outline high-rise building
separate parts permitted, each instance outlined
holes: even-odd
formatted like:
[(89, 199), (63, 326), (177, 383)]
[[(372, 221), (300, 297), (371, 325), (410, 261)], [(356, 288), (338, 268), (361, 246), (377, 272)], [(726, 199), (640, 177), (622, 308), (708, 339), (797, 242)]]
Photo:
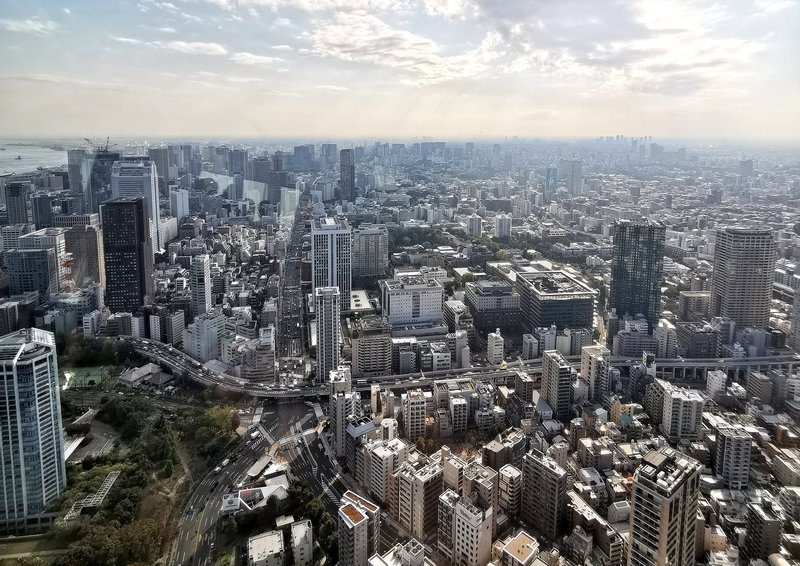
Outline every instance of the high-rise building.
[(59, 289), (59, 281), (57, 260), (55, 250), (51, 248), (43, 249), (12, 249), (5, 253), (10, 295), (18, 295), (34, 291), (39, 291), (40, 301), (48, 301), (51, 293), (57, 293)]
[(190, 281), (192, 301), (191, 308), (193, 318), (208, 311), (213, 307), (211, 287), (210, 258), (208, 254), (201, 254), (192, 257), (190, 273)]
[(58, 276), (58, 285), (60, 290), (64, 290), (67, 285), (67, 280), (70, 276), (71, 272), (68, 260), (70, 259), (66, 250), (66, 240), (65, 235), (68, 229), (57, 227), (59, 228), (47, 228), (39, 230), (20, 236), (18, 243), (19, 249), (53, 249), (56, 257)]
[(413, 461), (409, 460), (404, 462), (389, 476), (394, 483), (390, 508), (393, 515), (402, 527), (411, 532), (411, 535), (424, 540), (429, 535), (436, 532), (438, 515), (438, 501), (443, 489), (443, 470), (439, 461), (431, 461), (423, 457)]
[(340, 294), (341, 311), (349, 311), (352, 283), (352, 230), (345, 219), (338, 220), (334, 218), (325, 218), (312, 223), (311, 237), (312, 241), (312, 283), (314, 290), (318, 287), (338, 287)]
[(316, 322), (316, 378), (318, 382), (324, 383), (328, 378), (330, 372), (339, 366), (340, 354), (341, 295), (338, 287), (315, 287), (314, 294)]
[(523, 485), (521, 518), (535, 528), (551, 541), (555, 541), (560, 536), (566, 517), (567, 491), (567, 473), (553, 458), (544, 454), (538, 450), (533, 449), (523, 457)]
[(53, 225), (52, 195), (41, 193), (31, 197), (31, 210), (32, 222), (37, 230), (50, 227)]
[(343, 506), (350, 504), (355, 505), (367, 518), (367, 555), (371, 556), (379, 551), (380, 541), (381, 517), (381, 511), (380, 507), (368, 499), (359, 495), (349, 489), (342, 496), (340, 503)]
[(748, 518), (744, 549), (743, 549), (749, 561), (765, 560), (771, 555), (780, 551), (780, 544), (783, 526), (783, 519), (780, 512), (768, 497), (763, 497), (761, 503), (751, 502), (748, 506)]
[(23, 534), (30, 526), (38, 523), (38, 517), (59, 500), (66, 487), (66, 474), (62, 431), (56, 346), (53, 333), (33, 328), (2, 336), (0, 340), (0, 378), (2, 382), (0, 393), (3, 408), (0, 428), (3, 444), (0, 459), (4, 471), (3, 488), (0, 494), (0, 531), (4, 534)]
[(402, 276), (398, 279), (380, 281), (382, 314), (394, 326), (435, 323), (443, 320), (444, 289), (438, 281), (421, 277), (407, 276)]
[(417, 389), (408, 391), (402, 399), (404, 425), (406, 437), (410, 442), (414, 442), (421, 437), (425, 438), (425, 429), (426, 403), (425, 396), (422, 390)]
[(169, 148), (166, 147), (148, 148), (148, 158), (155, 166), (154, 182), (156, 183), (156, 188), (165, 191), (170, 179), (169, 164)]
[(645, 221), (632, 222), (628, 221), (620, 221), (615, 226), (616, 230), (614, 234), (609, 307), (616, 310), (617, 317), (643, 315), (648, 322), (650, 335), (658, 325), (661, 309), (661, 287), (663, 283), (663, 262), (666, 227), (659, 222)]
[(738, 491), (746, 489), (748, 485), (751, 460), (751, 451), (752, 439), (742, 425), (736, 425), (726, 424), (717, 428), (717, 434), (715, 464), (715, 474), (723, 479), (725, 488)]
[(105, 264), (100, 217), (96, 212), (92, 214), (55, 215), (53, 221), (55, 227), (69, 228), (65, 234), (66, 252), (71, 255), (71, 278), (77, 287), (83, 287), (92, 282), (97, 283), (104, 289), (106, 285), (105, 272)]
[(490, 507), (484, 510), (475, 505), (467, 498), (461, 497), (452, 490), (448, 489), (439, 496), (438, 519), (438, 546), (440, 551), (448, 559), (448, 563), (464, 566), (483, 566), (490, 563), (492, 542), (492, 526), (494, 509)]
[(495, 237), (501, 240), (507, 240), (511, 237), (512, 221), (512, 215), (500, 213), (495, 218)]
[(67, 167), (70, 193), (83, 193), (82, 166), (85, 155), (85, 150), (79, 149), (71, 149), (67, 151)]
[(700, 463), (669, 448), (662, 448), (647, 453), (634, 474), (631, 504), (630, 538), (628, 566), (691, 566), (695, 565), (695, 537), (699, 487)]
[(575, 371), (571, 365), (558, 350), (550, 350), (543, 353), (542, 362), (542, 396), (551, 408), (555, 418), (565, 423), (571, 421), (571, 402), (572, 382)]
[(557, 330), (587, 328), (592, 328), (594, 321), (594, 302), (597, 295), (597, 291), (563, 271), (542, 271), (544, 272), (518, 273), (516, 279), (516, 285), (523, 313), (523, 325), (529, 330), (556, 325)]
[(556, 192), (558, 184), (558, 168), (554, 166), (550, 166), (546, 168), (545, 176), (545, 180), (543, 188), (543, 204), (546, 205), (550, 204)]
[(340, 507), (338, 513), (338, 533), (339, 541), (338, 545), (339, 565), (344, 566), (361, 566), (366, 564), (370, 556), (368, 551), (369, 533), (369, 521), (365, 512), (356, 503), (348, 502)]
[(179, 221), (189, 215), (189, 190), (177, 188), (172, 188), (169, 193), (170, 203), (170, 215), (178, 219)]
[(661, 431), (671, 443), (689, 443), (699, 440), (704, 404), (703, 396), (695, 390), (680, 388), (667, 384), (663, 403)]
[(165, 244), (161, 239), (159, 196), (156, 167), (155, 162), (145, 157), (124, 157), (113, 165), (111, 181), (113, 197), (143, 197), (146, 204), (153, 251), (161, 250)]
[(331, 436), (335, 455), (339, 458), (344, 458), (346, 450), (346, 430), (348, 419), (351, 415), (355, 415), (358, 408), (358, 393), (351, 392), (352, 378), (349, 368), (341, 366), (330, 371), (327, 383), (329, 388), (329, 419)]
[(467, 219), (466, 224), (466, 232), (468, 236), (481, 237), (482, 235), (482, 224), (483, 220), (480, 216), (473, 212)]
[(29, 220), (28, 209), (28, 203), (30, 199), (30, 194), (31, 184), (27, 182), (10, 182), (4, 186), (6, 208), (9, 225), (27, 224)]
[(106, 302), (112, 312), (136, 312), (144, 303), (146, 297), (154, 297), (153, 276), (153, 257), (150, 228), (145, 199), (141, 197), (131, 198), (120, 197), (106, 202), (102, 207), (101, 216), (103, 228), (103, 242), (106, 276)]
[(212, 310), (196, 317), (194, 321), (188, 326), (184, 335), (184, 350), (190, 357), (203, 363), (220, 358), (222, 347), (222, 337), (225, 327), (225, 315)]
[(589, 387), (589, 399), (594, 400), (609, 392), (609, 378), (611, 370), (610, 359), (611, 353), (609, 349), (603, 346), (587, 346), (582, 348), (581, 353), (581, 360), (580, 375), (581, 379), (587, 383)]
[(504, 354), (504, 341), (499, 328), (487, 335), (487, 352), (486, 357), (488, 362), (493, 365), (499, 365), (503, 362)]
[(739, 175), (742, 181), (753, 178), (754, 168), (754, 161), (751, 159), (742, 159), (739, 163)]
[(353, 327), (351, 333), (352, 355), (352, 372), (355, 377), (377, 377), (391, 374), (392, 364), (392, 353), (391, 326), (383, 319), (379, 317), (363, 317), (353, 321)]
[(712, 288), (711, 295), (711, 314), (715, 317), (728, 317), (736, 323), (737, 330), (747, 327), (765, 328), (768, 323), (776, 257), (776, 243), (770, 228), (729, 227), (717, 230), (714, 251)]
[(353, 149), (342, 149), (340, 152), (340, 191), (341, 199), (352, 201), (355, 197), (355, 158)]
[(583, 182), (582, 166), (583, 162), (579, 159), (565, 159), (560, 161), (558, 171), (559, 178), (566, 180), (566, 186), (567, 190), (571, 196), (577, 196), (582, 192)]
[(521, 506), (523, 489), (523, 472), (512, 464), (506, 464), (501, 467), (498, 472), (499, 497), (498, 498), (500, 508), (508, 515), (515, 518), (519, 516), (521, 510)]
[(120, 154), (101, 149), (93, 153), (85, 153), (81, 169), (82, 191), (85, 197), (87, 212), (96, 213), (100, 212), (100, 205), (111, 197), (111, 181), (113, 164), (120, 160)]
[(367, 278), (384, 277), (388, 269), (388, 231), (385, 225), (364, 224), (353, 230), (352, 257), (352, 273), (353, 277)]

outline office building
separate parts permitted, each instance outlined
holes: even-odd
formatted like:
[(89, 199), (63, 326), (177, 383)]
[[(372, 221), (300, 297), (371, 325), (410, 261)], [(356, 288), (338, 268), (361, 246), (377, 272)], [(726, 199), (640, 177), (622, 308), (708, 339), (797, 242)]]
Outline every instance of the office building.
[(79, 149), (69, 149), (67, 152), (67, 168), (70, 193), (83, 193), (83, 183), (81, 171), (85, 155), (85, 150)]
[(191, 306), (192, 317), (195, 317), (209, 311), (213, 305), (211, 287), (210, 258), (208, 254), (201, 254), (192, 257), (190, 270)]
[(450, 564), (458, 564), (464, 566), (484, 566), (490, 563), (492, 542), (493, 508), (481, 509), (475, 505), (467, 498), (461, 497), (449, 488), (439, 496), (438, 512), (437, 541), (439, 552), (443, 554)]
[(735, 322), (737, 330), (747, 327), (765, 328), (768, 324), (776, 257), (776, 243), (770, 228), (729, 227), (717, 230), (714, 251), (712, 288), (711, 295), (711, 315), (715, 317), (727, 317)]
[(169, 163), (170, 161), (170, 149), (166, 147), (148, 148), (148, 159), (155, 165), (155, 172), (154, 179), (156, 183), (156, 188), (165, 193), (170, 179)]
[(7, 268), (9, 291), (10, 295), (18, 295), (38, 290), (40, 303), (48, 301), (51, 293), (57, 293), (59, 289), (59, 281), (57, 260), (55, 250), (51, 248), (45, 249), (15, 249), (5, 252), (5, 260)]
[(65, 235), (68, 229), (57, 227), (59, 228), (48, 228), (37, 230), (21, 236), (18, 241), (18, 245), (19, 249), (52, 249), (55, 254), (57, 264), (58, 276), (58, 284), (59, 290), (65, 290), (68, 285), (68, 281), (71, 277), (71, 268), (70, 270), (71, 258), (67, 255)]
[(570, 196), (574, 197), (582, 193), (583, 183), (582, 160), (578, 159), (564, 159), (559, 162), (558, 173), (558, 178), (566, 180), (566, 188)]
[(222, 337), (225, 326), (225, 318), (223, 314), (214, 311), (210, 311), (196, 317), (192, 323), (188, 326), (184, 335), (184, 351), (192, 358), (202, 363), (220, 358), (222, 348)]
[(30, 232), (33, 227), (29, 224), (19, 224), (15, 225), (5, 226), (0, 227), (0, 251), (6, 251), (18, 248), (19, 246), (19, 238), (24, 235)]
[(594, 324), (594, 304), (597, 292), (584, 283), (562, 271), (540, 271), (542, 272), (518, 273), (516, 279), (516, 288), (519, 295), (523, 316), (523, 325), (529, 330), (555, 325), (557, 330), (587, 328), (592, 328)]
[(343, 200), (353, 201), (356, 195), (355, 186), (355, 157), (353, 149), (342, 149), (340, 152), (340, 178), (339, 182), (340, 192), (340, 198)]
[(112, 170), (114, 164), (120, 160), (120, 154), (116, 152), (111, 152), (106, 148), (99, 148), (94, 152), (84, 154), (84, 159), (81, 170), (81, 178), (83, 185), (82, 191), (86, 202), (87, 212), (92, 213), (99, 213), (101, 204), (111, 198)]
[(512, 228), (512, 215), (500, 213), (495, 218), (495, 237), (501, 240), (505, 241), (510, 240)]
[(353, 230), (352, 257), (352, 277), (367, 278), (381, 278), (386, 275), (388, 268), (388, 231), (385, 225), (364, 224)]
[(363, 317), (352, 322), (351, 338), (352, 354), (352, 371), (354, 377), (373, 377), (390, 375), (392, 368), (392, 352), (391, 327), (386, 320), (379, 317)]
[(31, 198), (31, 213), (32, 221), (36, 229), (39, 230), (45, 228), (52, 227), (53, 218), (52, 199), (51, 195), (42, 193), (35, 195)]
[(752, 439), (742, 425), (725, 424), (717, 428), (716, 450), (714, 471), (717, 476), (722, 478), (725, 488), (733, 490), (740, 490), (747, 489), (749, 480), (749, 474), (751, 462), (751, 453)]
[(499, 365), (503, 362), (504, 354), (504, 340), (501, 335), (499, 327), (495, 332), (490, 332), (487, 337), (487, 350), (486, 358), (490, 365)]
[(480, 238), (482, 235), (482, 224), (483, 220), (480, 216), (473, 212), (467, 219), (466, 226), (466, 232), (468, 236), (476, 237)]
[(571, 403), (572, 383), (575, 371), (571, 364), (556, 350), (548, 350), (543, 353), (542, 364), (542, 385), (541, 394), (552, 410), (554, 417), (564, 423), (570, 422), (571, 416)]
[(522, 322), (522, 314), (520, 296), (515, 290), (512, 284), (502, 281), (483, 280), (476, 282), (469, 282), (465, 283), (464, 303), (468, 306), (473, 317), (475, 328), (484, 331), (499, 328), (505, 331), (513, 331), (518, 329)]
[(68, 228), (65, 234), (65, 241), (66, 251), (71, 257), (71, 278), (77, 287), (83, 287), (92, 282), (97, 283), (105, 289), (105, 265), (101, 226), (99, 213), (92, 214), (58, 214), (53, 217), (53, 226)]
[(318, 287), (338, 287), (340, 294), (340, 305), (342, 312), (350, 309), (352, 269), (352, 231), (347, 221), (343, 219), (325, 218), (318, 221), (313, 221), (311, 230), (312, 248), (311, 252), (312, 260), (312, 285), (314, 289)]
[(403, 415), (406, 438), (411, 442), (415, 442), (420, 437), (425, 438), (426, 399), (422, 390), (416, 390), (410, 390), (403, 396), (402, 401)]
[(9, 225), (25, 224), (29, 223), (28, 204), (30, 197), (31, 184), (27, 182), (10, 182), (4, 187), (7, 216)]
[(609, 308), (615, 310), (617, 317), (643, 315), (648, 322), (650, 335), (658, 325), (661, 309), (661, 287), (663, 283), (663, 262), (666, 227), (661, 223), (649, 221), (620, 221), (615, 226), (613, 246)]
[(113, 199), (104, 203), (101, 213), (103, 228), (103, 243), (106, 277), (106, 302), (111, 312), (136, 312), (144, 303), (146, 297), (153, 297), (154, 291), (152, 276), (153, 272), (153, 253), (151, 241), (151, 233), (145, 200), (141, 197), (131, 198), (122, 197)]
[(190, 212), (189, 207), (189, 191), (185, 189), (175, 188), (171, 188), (169, 192), (170, 204), (170, 215), (180, 220), (188, 216)]
[(161, 250), (165, 245), (161, 240), (161, 220), (159, 202), (158, 182), (155, 162), (145, 157), (125, 157), (113, 164), (111, 179), (112, 196), (115, 198), (120, 197), (143, 197), (149, 221), (149, 228), (153, 251)]
[(441, 322), (443, 318), (444, 288), (438, 281), (421, 277), (409, 276), (402, 276), (398, 279), (380, 281), (382, 314), (392, 326), (402, 326), (434, 323)]
[(701, 465), (696, 461), (668, 447), (648, 452), (634, 474), (631, 503), (632, 504), (628, 566), (692, 566), (696, 565), (695, 552), (696, 520), (698, 509), (699, 480)]
[(360, 409), (358, 392), (351, 392), (352, 380), (350, 369), (346, 367), (340, 367), (330, 371), (327, 383), (329, 388), (329, 419), (334, 452), (337, 458), (344, 458), (346, 445), (346, 431), (349, 416), (358, 416), (356, 411)]
[(59, 376), (54, 334), (33, 327), (0, 337), (0, 377), (3, 385), (1, 393), (3, 410), (0, 427), (3, 443), (0, 459), (4, 473), (3, 489), (0, 493), (0, 531), (4, 534), (22, 534), (43, 527), (47, 519), (40, 517), (58, 502), (66, 487), (66, 475), (59, 392)]
[(747, 180), (753, 178), (754, 166), (754, 161), (751, 159), (742, 159), (739, 163), (739, 175), (742, 181)]
[(533, 449), (523, 457), (523, 485), (521, 518), (528, 524), (540, 532), (551, 541), (555, 541), (560, 536), (565, 525), (567, 496), (567, 473), (552, 457), (544, 455), (540, 450)]
[(316, 379), (323, 384), (327, 379), (330, 372), (338, 368), (340, 359), (341, 309), (341, 295), (338, 287), (316, 287), (314, 291), (316, 322)]

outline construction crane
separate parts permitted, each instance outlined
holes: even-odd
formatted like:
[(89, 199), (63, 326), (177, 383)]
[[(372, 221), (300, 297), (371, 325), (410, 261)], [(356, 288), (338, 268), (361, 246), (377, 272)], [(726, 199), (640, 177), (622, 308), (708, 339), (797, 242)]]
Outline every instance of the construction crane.
[(88, 138), (84, 138), (84, 139), (90, 147), (95, 153), (109, 153), (112, 148), (117, 146), (118, 144), (109, 145), (110, 138), (108, 136), (105, 143), (106, 144), (102, 145), (95, 144), (92, 140)]

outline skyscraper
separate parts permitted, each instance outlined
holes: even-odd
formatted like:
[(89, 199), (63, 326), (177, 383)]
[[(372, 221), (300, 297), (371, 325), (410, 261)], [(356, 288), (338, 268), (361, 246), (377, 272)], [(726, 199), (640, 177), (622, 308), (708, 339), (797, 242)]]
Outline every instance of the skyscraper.
[(726, 424), (717, 428), (717, 436), (715, 462), (715, 474), (723, 479), (725, 488), (739, 491), (748, 487), (752, 439), (742, 425)]
[(154, 252), (163, 248), (164, 244), (161, 239), (159, 196), (156, 165), (151, 159), (144, 157), (124, 157), (114, 164), (112, 170), (112, 194), (114, 198), (121, 197), (143, 197), (147, 206), (152, 246)]
[(543, 192), (543, 203), (546, 205), (550, 204), (556, 192), (558, 184), (558, 168), (554, 166), (550, 166), (546, 168)]
[(67, 167), (70, 193), (83, 193), (82, 166), (85, 155), (85, 150), (79, 149), (71, 149), (67, 151)]
[(52, 247), (43, 249), (13, 249), (5, 252), (9, 283), (9, 294), (14, 295), (22, 294), (33, 291), (39, 291), (41, 301), (48, 301), (51, 293), (57, 293), (59, 289), (59, 280), (56, 253)]
[(554, 417), (564, 423), (569, 422), (571, 415), (571, 387), (574, 369), (558, 350), (550, 350), (543, 353), (542, 364), (542, 396), (553, 411)]
[(613, 241), (613, 250), (610, 297), (609, 306), (615, 309), (618, 316), (643, 314), (649, 323), (649, 335), (657, 327), (661, 309), (661, 288), (663, 281), (663, 260), (666, 229), (663, 224), (650, 221), (633, 222), (629, 221), (620, 221), (616, 225)]
[(93, 153), (85, 153), (80, 173), (80, 177), (83, 184), (82, 188), (88, 212), (95, 213), (100, 212), (100, 205), (111, 197), (111, 180), (113, 164), (120, 159), (120, 154), (102, 149)]
[(169, 191), (170, 205), (170, 215), (178, 219), (179, 223), (184, 218), (189, 215), (189, 191), (185, 189), (174, 188)]
[(190, 280), (192, 300), (192, 316), (195, 317), (209, 311), (212, 307), (211, 279), (210, 268), (210, 259), (208, 254), (200, 254), (192, 257), (190, 276)]
[(511, 237), (512, 219), (510, 215), (500, 213), (495, 218), (495, 237), (501, 240), (507, 240)]
[(11, 182), (4, 186), (6, 207), (9, 225), (24, 224), (28, 223), (28, 202), (30, 199), (30, 190), (31, 184), (26, 182)]
[(3, 448), (0, 452), (0, 460), (4, 473), (3, 488), (0, 492), (0, 532), (4, 534), (23, 534), (27, 526), (59, 499), (66, 486), (66, 476), (59, 393), (59, 379), (55, 341), (52, 333), (33, 328), (6, 335), (0, 338), (0, 403), (3, 408), (0, 418), (0, 436), (3, 440)]
[(153, 297), (153, 256), (150, 229), (146, 203), (142, 197), (131, 198), (121, 197), (105, 202), (101, 211), (106, 277), (106, 302), (112, 312), (136, 312), (143, 304), (146, 296)]
[(329, 417), (332, 442), (335, 455), (339, 458), (345, 457), (346, 441), (346, 430), (348, 417), (355, 414), (359, 394), (351, 391), (352, 378), (349, 368), (343, 367), (335, 369), (328, 373), (328, 378), (322, 382), (327, 381), (329, 389)]
[(311, 229), (312, 243), (312, 280), (313, 288), (322, 287), (337, 287), (340, 291), (340, 304), (342, 312), (350, 309), (351, 284), (352, 276), (352, 231), (346, 219), (325, 218), (314, 222)]
[(566, 186), (567, 190), (571, 196), (578, 196), (582, 191), (583, 182), (582, 173), (582, 160), (578, 159), (565, 159), (560, 161), (558, 173), (559, 178), (566, 180)]
[(314, 289), (316, 324), (316, 377), (318, 382), (325, 383), (328, 379), (330, 371), (338, 368), (340, 357), (339, 343), (340, 337), (340, 331), (341, 295), (337, 287), (318, 287)]
[[(156, 180), (156, 188), (165, 191), (169, 181), (170, 176), (169, 171), (169, 148), (166, 147), (148, 148), (148, 158), (155, 166), (156, 173), (154, 176)], [(121, 196), (116, 194), (113, 196)]]
[(31, 213), (33, 224), (37, 230), (50, 227), (52, 226), (53, 215), (52, 206), (52, 199), (51, 195), (42, 193), (44, 194), (37, 194), (31, 198)]
[(523, 485), (521, 518), (534, 527), (550, 540), (555, 541), (561, 533), (566, 517), (567, 491), (567, 473), (553, 458), (544, 454), (538, 450), (533, 449), (523, 457)]
[(628, 566), (693, 566), (695, 562), (695, 535), (699, 485), (700, 463), (667, 447), (647, 453), (634, 475), (631, 504), (632, 504)]
[(765, 328), (768, 323), (776, 257), (776, 242), (769, 228), (730, 227), (717, 230), (714, 250), (713, 273), (711, 296), (711, 315), (715, 317), (728, 317), (736, 323), (737, 330), (747, 327)]
[(355, 158), (353, 149), (342, 149), (340, 152), (340, 198), (343, 200), (348, 200), (352, 201), (355, 197)]
[(357, 277), (384, 277), (388, 268), (388, 231), (385, 225), (362, 224), (359, 228), (353, 230), (352, 259), (352, 276)]
[(94, 213), (83, 215), (54, 215), (53, 226), (69, 228), (65, 235), (66, 252), (72, 256), (71, 263), (71, 277), (77, 287), (82, 287), (91, 282), (95, 282), (105, 289), (105, 262), (101, 228), (99, 214)]
[(18, 243), (19, 249), (51, 249), (54, 251), (57, 264), (58, 280), (58, 286), (60, 290), (64, 290), (67, 284), (67, 279), (71, 276), (66, 247), (66, 240), (65, 236), (67, 229), (59, 227), (55, 228), (47, 228), (39, 230), (20, 236)]

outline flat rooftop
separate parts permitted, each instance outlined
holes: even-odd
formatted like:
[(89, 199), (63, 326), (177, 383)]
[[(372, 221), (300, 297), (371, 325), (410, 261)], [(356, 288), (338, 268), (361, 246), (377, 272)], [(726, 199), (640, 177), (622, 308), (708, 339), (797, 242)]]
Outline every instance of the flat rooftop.
[(566, 295), (573, 295), (576, 297), (592, 297), (596, 294), (595, 290), (563, 271), (543, 271), (531, 273), (517, 273), (517, 280), (524, 280), (534, 293), (543, 297), (562, 297)]

